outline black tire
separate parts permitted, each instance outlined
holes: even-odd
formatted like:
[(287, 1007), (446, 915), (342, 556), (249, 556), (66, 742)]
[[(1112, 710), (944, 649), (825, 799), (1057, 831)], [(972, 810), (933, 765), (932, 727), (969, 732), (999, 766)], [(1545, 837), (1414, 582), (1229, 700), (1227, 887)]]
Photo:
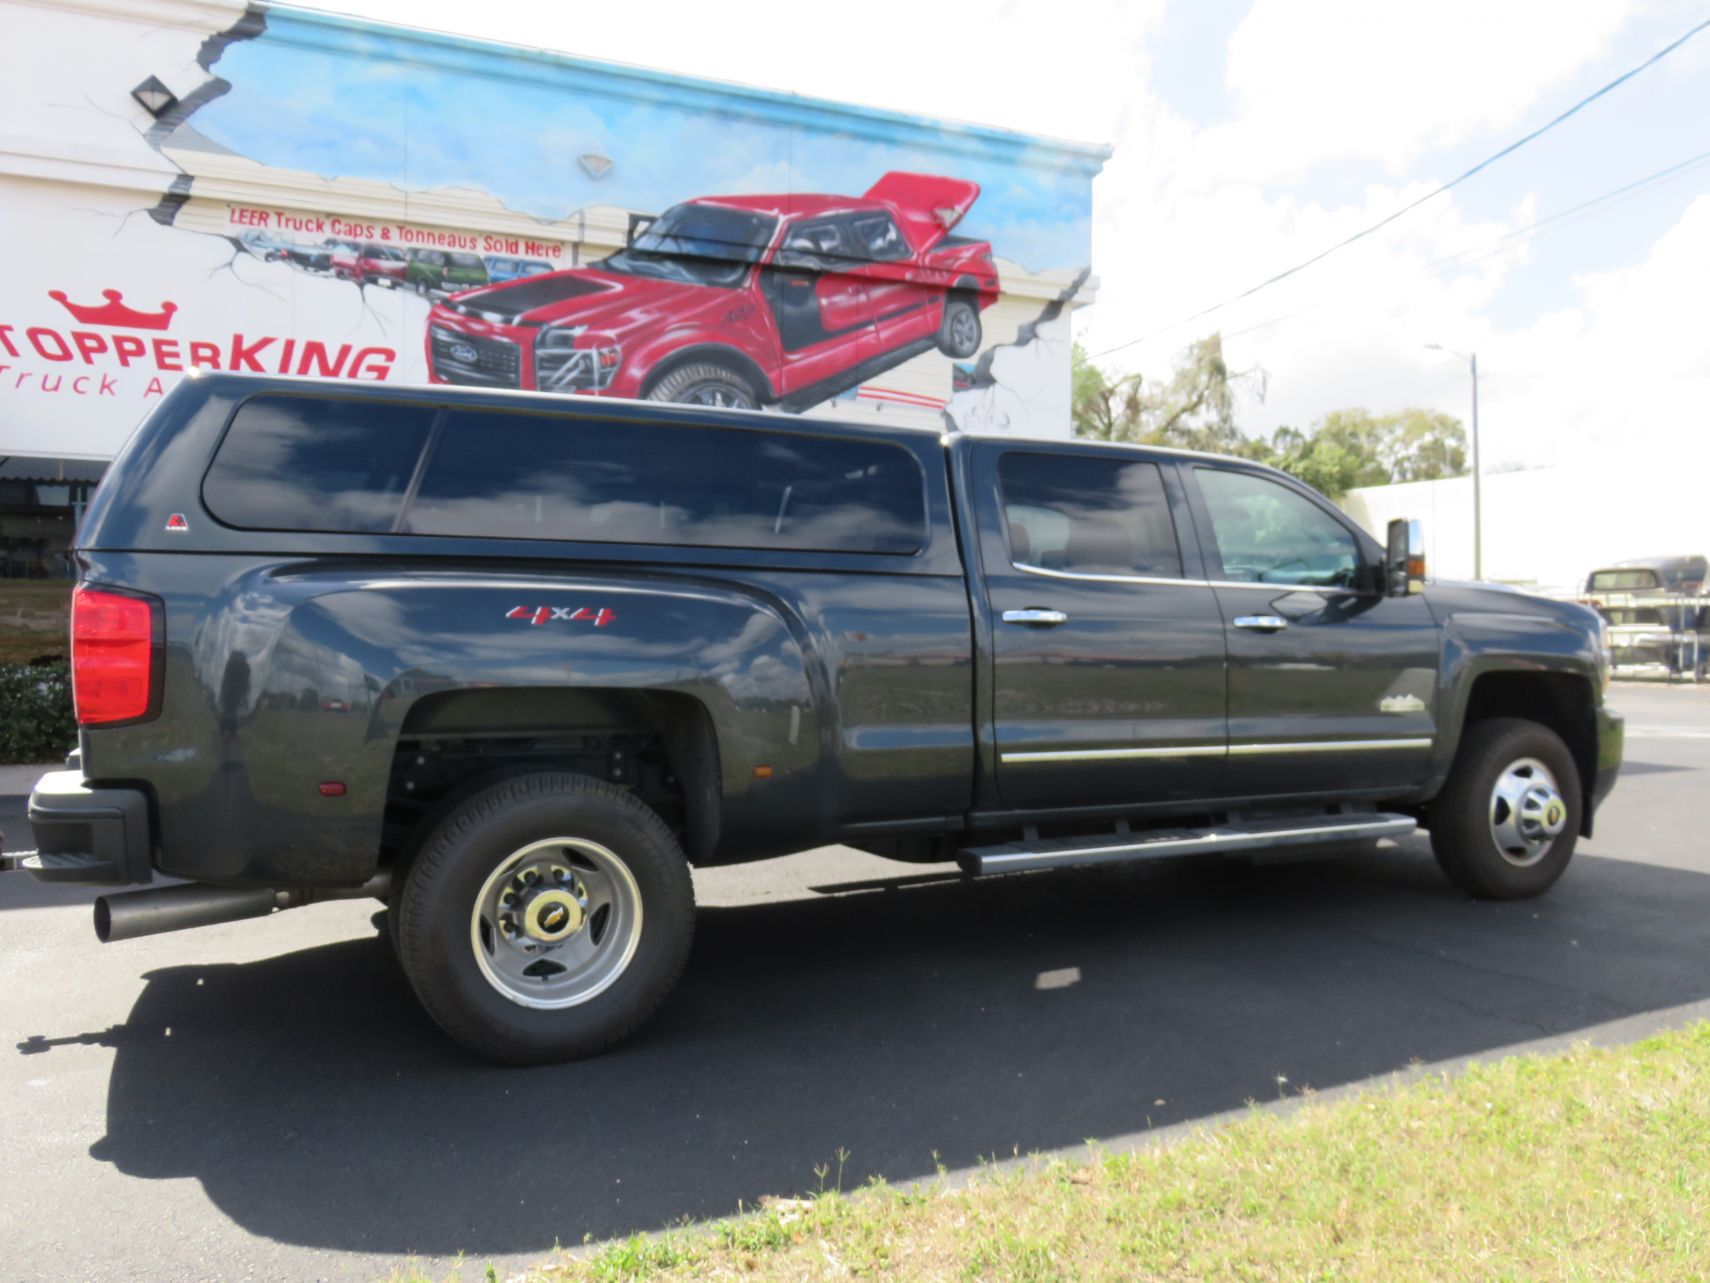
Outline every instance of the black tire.
[[(1572, 756), (1559, 736), (1543, 725), (1519, 718), (1498, 718), (1472, 724), (1465, 732), (1446, 786), (1428, 807), (1426, 817), (1433, 851), (1442, 870), (1457, 886), (1475, 897), (1506, 900), (1529, 898), (1543, 893), (1562, 875), (1573, 855), (1582, 819), (1581, 779)], [(1515, 784), (1526, 788), (1535, 807), (1549, 783), (1553, 776), (1553, 794), (1561, 804), (1559, 815), (1546, 801), (1540, 812), (1552, 821), (1553, 837), (1534, 825), (1535, 847), (1518, 845), (1511, 831), (1507, 851), (1499, 838), (1499, 825), (1517, 814), (1507, 801)], [(1496, 788), (1506, 779), (1510, 786), (1499, 802)]]
[[(401, 962), (420, 1003), (447, 1034), (477, 1055), (504, 1064), (538, 1064), (591, 1056), (632, 1035), (664, 1000), (684, 969), (694, 929), (694, 895), (687, 862), (677, 841), (655, 812), (628, 792), (590, 777), (564, 773), (538, 773), (509, 777), (480, 790), (450, 812), (418, 850), (396, 907)], [(492, 933), (474, 925), (476, 904), (498, 871), (520, 851), (559, 837), (583, 840), (619, 857), (638, 901), (633, 951), (604, 989), (571, 1005), (548, 1008), (526, 1006), (490, 979), (477, 955), (479, 938), (493, 943)]]
[(691, 362), (672, 369), (656, 381), (646, 394), (647, 399), (682, 403), (728, 407), (751, 410), (760, 408), (760, 397), (747, 378), (723, 365), (711, 362)]
[(978, 350), (984, 337), (978, 308), (969, 297), (953, 294), (946, 298), (936, 341), (941, 354), (954, 359), (971, 358)]

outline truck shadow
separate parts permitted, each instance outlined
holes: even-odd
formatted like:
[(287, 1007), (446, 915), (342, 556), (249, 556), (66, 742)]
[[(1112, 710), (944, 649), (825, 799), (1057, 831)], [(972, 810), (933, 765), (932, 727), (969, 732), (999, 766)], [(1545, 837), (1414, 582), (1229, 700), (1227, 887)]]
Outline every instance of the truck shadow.
[(463, 1055), (426, 1022), (382, 940), (356, 939), (248, 964), (155, 971), (125, 1026), (95, 1034), (41, 1035), (24, 1052), (87, 1039), (116, 1047), (105, 1136), (90, 1152), (134, 1178), (197, 1178), (222, 1211), (251, 1233), (318, 1248), (426, 1255), (522, 1253), (737, 1211), (738, 1203), (816, 1187), (814, 1168), (846, 1150), (845, 1187), (877, 1174), (898, 1182), (981, 1159), (1106, 1138), (1444, 1058), (1480, 1052), (1710, 996), (1710, 877), (1588, 856), (1547, 899), (1515, 905), (1475, 904), (1446, 887), (1419, 841), (1375, 858), (1254, 869), (1182, 866), (1011, 877), (967, 886), (921, 885), (789, 903), (705, 910), (685, 983), (639, 1040), (597, 1061), (530, 1071), (494, 1070)]

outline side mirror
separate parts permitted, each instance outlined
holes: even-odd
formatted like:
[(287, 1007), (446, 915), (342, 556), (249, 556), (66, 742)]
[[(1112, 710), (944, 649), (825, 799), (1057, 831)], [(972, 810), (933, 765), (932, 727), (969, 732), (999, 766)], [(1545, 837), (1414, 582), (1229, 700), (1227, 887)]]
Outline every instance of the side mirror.
[(631, 212), (628, 217), (625, 241), (626, 248), (632, 248), (637, 238), (657, 221), (658, 215), (644, 214)]
[(1421, 523), (1414, 519), (1397, 518), (1388, 524), (1385, 564), (1385, 591), (1388, 596), (1397, 597), (1423, 592), (1426, 573), (1426, 564)]

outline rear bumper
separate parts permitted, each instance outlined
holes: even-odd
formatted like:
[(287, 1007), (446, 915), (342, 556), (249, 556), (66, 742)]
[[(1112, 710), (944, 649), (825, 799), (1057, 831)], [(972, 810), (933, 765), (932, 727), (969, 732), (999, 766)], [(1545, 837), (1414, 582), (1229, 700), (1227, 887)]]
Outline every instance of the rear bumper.
[(149, 800), (146, 794), (137, 789), (92, 787), (83, 780), (81, 770), (65, 770), (44, 775), (29, 796), (28, 815), (37, 853), (18, 862), (17, 867), (44, 881), (120, 885), (149, 883), (152, 876)]

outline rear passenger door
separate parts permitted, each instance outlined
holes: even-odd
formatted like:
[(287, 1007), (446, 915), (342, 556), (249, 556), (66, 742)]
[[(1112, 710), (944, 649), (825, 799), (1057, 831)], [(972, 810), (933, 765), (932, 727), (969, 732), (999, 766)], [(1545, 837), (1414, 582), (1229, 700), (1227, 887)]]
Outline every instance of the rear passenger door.
[(1224, 637), (1217, 601), (1201, 579), (1195, 542), (1176, 471), (1130, 449), (1055, 451), (1045, 446), (984, 442), (973, 446), (972, 475), (988, 621), (991, 706), (999, 797), (1006, 807), (1027, 810), (1177, 800), (1210, 795), (1217, 791), (1225, 746)]

